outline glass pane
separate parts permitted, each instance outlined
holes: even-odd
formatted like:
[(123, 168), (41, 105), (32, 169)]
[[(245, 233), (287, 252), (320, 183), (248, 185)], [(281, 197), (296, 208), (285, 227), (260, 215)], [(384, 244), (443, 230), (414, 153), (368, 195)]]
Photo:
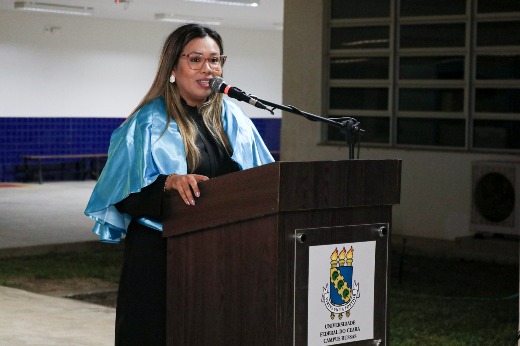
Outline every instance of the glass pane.
[(438, 47), (465, 47), (465, 24), (461, 23), (457, 23), (455, 24), (433, 24), (411, 25), (401, 25), (400, 30), (400, 48), (415, 48)]
[(480, 112), (512, 113), (520, 113), (520, 89), (502, 89), (482, 88), (476, 89), (475, 106), (475, 112)]
[(492, 46), (501, 46), (520, 45), (520, 21), (511, 21), (509, 22), (483, 22), (477, 24), (477, 47)]
[(465, 144), (465, 119), (447, 119), (425, 118), (399, 118), (397, 125), (397, 143), (400, 144), (438, 146), (463, 147)]
[(401, 0), (400, 15), (403, 16), (426, 16), (449, 15), (456, 15), (465, 14), (466, 10), (466, 0), (434, 0), (436, 1), (428, 0)]
[(381, 57), (382, 58), (332, 58), (330, 64), (330, 79), (389, 79), (389, 59)]
[(445, 56), (443, 57), (400, 57), (399, 75), (400, 79), (416, 79), (439, 80), (464, 80), (464, 57), (450, 56)]
[(512, 54), (508, 55), (491, 55), (487, 56), (481, 55), (477, 56), (476, 65), (476, 79), (520, 79), (520, 54)]
[(379, 48), (389, 48), (389, 26), (373, 26), (371, 27), (351, 27), (331, 28), (331, 49), (356, 49)]
[(331, 0), (331, 19), (352, 18), (379, 18), (383, 17), (385, 18), (390, 16), (390, 0)]
[(399, 110), (404, 111), (427, 111), (450, 112), (463, 112), (464, 89), (444, 88), (423, 89), (409, 88), (403, 88), (399, 90)]
[(497, 148), (520, 149), (520, 121), (496, 120), (474, 120), (473, 145), (476, 148)]
[(478, 8), (477, 13), (490, 13), (511, 12), (520, 12), (520, 1), (516, 0), (478, 0)]
[(348, 109), (371, 110), (388, 110), (388, 88), (361, 88), (345, 87), (343, 88), (330, 88), (330, 108), (335, 109)]
[[(365, 131), (360, 139), (361, 143), (365, 142), (374, 143), (389, 143), (390, 123), (390, 119), (385, 117), (355, 117), (360, 123), (360, 128)], [(328, 126), (328, 134), (327, 139), (333, 141), (340, 141), (347, 142), (344, 136), (338, 127)]]

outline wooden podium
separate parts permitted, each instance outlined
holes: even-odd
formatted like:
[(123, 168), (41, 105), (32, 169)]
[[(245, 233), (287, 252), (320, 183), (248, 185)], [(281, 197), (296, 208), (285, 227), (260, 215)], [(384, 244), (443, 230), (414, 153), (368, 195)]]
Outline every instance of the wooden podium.
[[(200, 184), (201, 196), (193, 207), (185, 205), (175, 191), (163, 198), (164, 236), (168, 238), (167, 321), (167, 344), (183, 346), (287, 345), (386, 345), (388, 341), (387, 314), (388, 251), (391, 226), (392, 206), (400, 201), (401, 160), (349, 160), (345, 161), (279, 162), (222, 176)], [(339, 279), (350, 275), (349, 289), (350, 305), (325, 304), (327, 294), (314, 290), (329, 287), (330, 296)], [(328, 248), (352, 248), (350, 274), (346, 274), (344, 266), (338, 269), (343, 275), (333, 283), (332, 267), (338, 266)], [(325, 322), (317, 321), (318, 315), (325, 315)], [(328, 258), (317, 260), (324, 250)], [(362, 260), (369, 265), (360, 269)]]

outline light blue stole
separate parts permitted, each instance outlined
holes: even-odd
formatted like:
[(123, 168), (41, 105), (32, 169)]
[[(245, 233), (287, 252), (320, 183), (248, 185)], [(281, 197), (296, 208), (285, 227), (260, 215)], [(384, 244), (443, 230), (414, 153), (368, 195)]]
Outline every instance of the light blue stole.
[[(158, 98), (144, 106), (113, 132), (111, 136), (107, 162), (95, 186), (85, 211), (86, 215), (96, 221), (93, 230), (103, 242), (118, 243), (125, 234), (131, 219), (130, 215), (118, 212), (114, 205), (132, 193), (138, 192), (155, 181), (160, 174), (166, 175), (172, 173), (187, 174), (187, 166), (185, 148), (177, 124), (172, 120), (166, 132), (167, 114), (163, 98)], [(223, 99), (223, 127), (230, 141), (233, 151), (232, 159), (237, 162), (241, 170), (247, 169), (274, 161), (253, 123), (234, 102)], [(136, 221), (162, 232), (162, 224), (146, 218), (142, 218)]]

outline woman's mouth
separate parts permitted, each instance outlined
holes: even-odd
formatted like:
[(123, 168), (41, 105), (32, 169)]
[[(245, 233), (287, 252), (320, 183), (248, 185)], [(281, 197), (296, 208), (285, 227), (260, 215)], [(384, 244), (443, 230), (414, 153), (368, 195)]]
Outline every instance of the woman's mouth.
[(201, 86), (207, 88), (209, 88), (210, 79), (203, 79), (201, 80), (197, 80), (197, 83)]

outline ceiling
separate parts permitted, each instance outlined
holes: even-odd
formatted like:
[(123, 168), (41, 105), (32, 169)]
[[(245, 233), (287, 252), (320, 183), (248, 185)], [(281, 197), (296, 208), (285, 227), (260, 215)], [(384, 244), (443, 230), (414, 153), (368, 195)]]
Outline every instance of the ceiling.
[[(213, 0), (217, 3), (204, 3), (187, 0), (123, 0), (119, 3), (114, 0), (33, 0), (24, 2), (29, 3), (33, 2), (56, 5), (88, 7), (93, 8), (91, 17), (125, 20), (156, 21), (155, 14), (173, 15), (182, 19), (203, 22), (208, 20), (212, 22), (217, 21), (221, 22), (220, 27), (267, 30), (282, 30), (283, 24), (283, 0), (256, 0), (259, 6), (253, 7), (225, 5), (225, 0)], [(0, 10), (15, 11), (14, 0), (0, 0)], [(254, 0), (227, 0), (232, 1), (246, 2)], [(215, 24), (208, 24), (214, 27)]]

